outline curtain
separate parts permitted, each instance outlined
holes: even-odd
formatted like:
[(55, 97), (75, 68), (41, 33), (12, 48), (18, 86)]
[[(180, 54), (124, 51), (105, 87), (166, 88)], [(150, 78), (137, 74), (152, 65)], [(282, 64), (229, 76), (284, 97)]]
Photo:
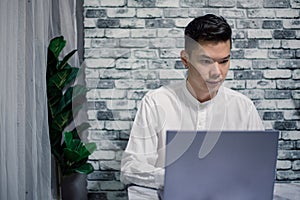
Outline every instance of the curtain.
[(46, 72), (47, 47), (51, 38), (58, 35), (65, 35), (67, 40), (68, 45), (66, 51), (77, 47), (76, 22), (75, 8), (76, 4), (76, 0), (61, 1), (49, 0), (0, 0), (0, 48), (0, 200), (8, 200), (12, 199), (17, 200), (27, 199), (29, 200), (52, 199), (51, 188), (51, 157), (48, 130), (46, 84), (45, 80)]

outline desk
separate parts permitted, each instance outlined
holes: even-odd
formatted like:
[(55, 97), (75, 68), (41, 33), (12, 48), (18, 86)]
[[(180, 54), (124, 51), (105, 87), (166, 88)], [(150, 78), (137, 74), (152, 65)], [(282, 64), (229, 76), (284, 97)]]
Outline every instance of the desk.
[(274, 196), (273, 200), (300, 200), (300, 183), (276, 183), (274, 189)]

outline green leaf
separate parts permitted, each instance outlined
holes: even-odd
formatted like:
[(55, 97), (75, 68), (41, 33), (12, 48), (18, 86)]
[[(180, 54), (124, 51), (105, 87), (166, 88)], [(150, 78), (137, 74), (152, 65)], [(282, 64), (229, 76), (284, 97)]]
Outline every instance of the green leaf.
[[(56, 108), (56, 110), (54, 109), (53, 108), (54, 116), (58, 113), (65, 109), (66, 107), (70, 106), (74, 102), (72, 101), (77, 101), (81, 98), (85, 98), (85, 97), (87, 90), (84, 86), (78, 85), (77, 85), (73, 87), (69, 87), (65, 93), (60, 100)], [(82, 102), (79, 103), (82, 104)], [(56, 101), (55, 103), (57, 103)]]
[(77, 161), (78, 161), (78, 160), (80, 157), (79, 153), (71, 149), (67, 148), (65, 148), (64, 151), (65, 158), (70, 162), (73, 163)]
[(72, 143), (73, 137), (73, 136), (71, 132), (65, 132), (64, 135), (64, 140), (66, 144), (66, 147), (69, 148), (70, 148)]
[(65, 41), (63, 36), (59, 36), (54, 38), (50, 41), (49, 47), (48, 45), (48, 49), (52, 51), (55, 57), (58, 58), (58, 57), (62, 50), (65, 46), (66, 45), (66, 41)]
[(60, 71), (49, 78), (48, 87), (52, 87), (54, 86), (61, 90), (67, 85), (73, 81), (74, 81), (77, 75), (77, 73), (79, 69), (77, 68), (69, 68), (71, 69), (67, 69)]
[(77, 50), (74, 50), (72, 51), (63, 58), (62, 62), (61, 62), (57, 65), (57, 69), (60, 69), (58, 70), (63, 69), (64, 69), (64, 67), (69, 63), (67, 63), (70, 58), (74, 55)]
[(61, 131), (62, 132), (67, 125), (73, 120), (73, 114), (72, 109), (69, 109), (69, 110), (62, 112), (56, 115), (54, 119), (53, 117), (53, 121), (51, 127), (52, 128), (58, 131)]
[(89, 174), (93, 172), (94, 170), (93, 166), (89, 163), (86, 163), (81, 166), (75, 169), (76, 172), (83, 174)]

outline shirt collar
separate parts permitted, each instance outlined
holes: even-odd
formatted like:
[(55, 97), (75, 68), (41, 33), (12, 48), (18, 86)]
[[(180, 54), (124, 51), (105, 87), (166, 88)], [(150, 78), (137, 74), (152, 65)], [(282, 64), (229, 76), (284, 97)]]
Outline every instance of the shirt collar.
[(185, 95), (189, 101), (190, 102), (194, 105), (202, 107), (206, 107), (213, 103), (214, 102), (222, 96), (224, 88), (223, 87), (223, 83), (220, 87), (218, 91), (216, 96), (209, 100), (202, 103), (197, 100), (190, 92), (187, 87), (187, 80), (185, 80), (185, 84), (182, 85), (184, 85), (183, 90)]

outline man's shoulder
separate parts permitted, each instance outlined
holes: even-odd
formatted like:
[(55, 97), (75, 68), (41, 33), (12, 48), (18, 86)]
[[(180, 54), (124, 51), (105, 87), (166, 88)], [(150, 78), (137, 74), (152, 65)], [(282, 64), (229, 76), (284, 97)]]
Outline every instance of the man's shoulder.
[(162, 86), (156, 89), (148, 91), (145, 96), (145, 97), (149, 98), (166, 97), (172, 97), (177, 95), (178, 93), (178, 92), (182, 91), (184, 86), (185, 86), (185, 82), (184, 81), (181, 81), (177, 82)]

